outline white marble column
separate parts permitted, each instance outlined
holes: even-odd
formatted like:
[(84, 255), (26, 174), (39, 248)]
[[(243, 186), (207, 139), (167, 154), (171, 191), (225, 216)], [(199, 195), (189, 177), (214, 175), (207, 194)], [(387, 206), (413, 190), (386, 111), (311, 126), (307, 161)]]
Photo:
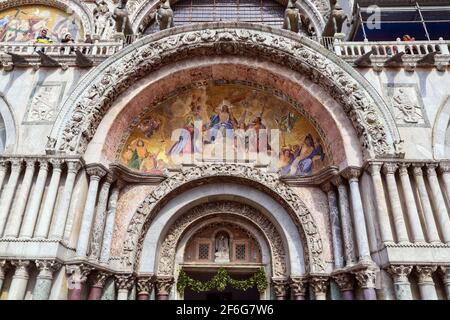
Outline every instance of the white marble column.
[(130, 275), (116, 275), (115, 277), (115, 281), (118, 292), (117, 295), (117, 300), (128, 300), (128, 297), (129, 291), (132, 287), (134, 283), (134, 278)]
[(50, 182), (45, 200), (41, 214), (39, 217), (38, 221), (34, 235), (35, 238), (47, 238), (53, 214), (56, 199), (59, 188), (59, 186), (62, 170), (61, 166), (64, 160), (58, 159), (50, 159), (49, 161), (52, 165), (52, 174)]
[(397, 164), (391, 163), (386, 163), (383, 167), (383, 172), (386, 177), (387, 187), (389, 196), (396, 234), (397, 242), (402, 243), (408, 243), (409, 241), (408, 235), (404, 219), (396, 181), (395, 176), (398, 167)]
[(23, 300), (25, 296), (29, 277), (28, 267), (30, 262), (26, 261), (19, 260), (17, 261), (12, 261), (11, 263), (14, 268), (15, 266), (15, 271), (12, 280), (8, 293), (7, 300)]
[(357, 244), (359, 261), (372, 261), (371, 258), (367, 230), (365, 219), (363, 206), (359, 186), (359, 177), (361, 173), (361, 169), (352, 167), (350, 167), (343, 172), (343, 176), (349, 181), (352, 209), (354, 219), (353, 224), (355, 231), (356, 240)]
[(345, 262), (347, 267), (354, 265), (356, 261), (355, 249), (353, 243), (354, 243), (353, 226), (350, 213), (349, 202), (348, 194), (346, 184), (342, 177), (338, 176), (333, 179), (333, 184), (338, 188), (339, 202), (339, 207), (342, 229), (342, 235), (344, 243), (344, 248)]
[(24, 217), (22, 226), (20, 232), (20, 237), (31, 238), (35, 227), (38, 216), (43, 194), (44, 193), (48, 172), (48, 163), (46, 159), (40, 160), (40, 166), (38, 176), (34, 187), (31, 195), (31, 199), (27, 210)]
[(36, 159), (26, 159), (26, 168), (24, 177), (17, 197), (15, 201), (16, 205), (10, 216), (6, 227), (4, 237), (17, 237), (19, 233), (25, 209), (28, 202), (29, 193), (31, 188), (32, 183), (35, 170)]
[(409, 164), (405, 163), (400, 163), (399, 173), (404, 196), (405, 198), (408, 220), (411, 232), (412, 238), (413, 243), (424, 243), (425, 241), (424, 235), (422, 229), (413, 191), (410, 180), (408, 170)]
[(67, 166), (67, 175), (65, 183), (56, 211), (54, 221), (51, 226), (50, 230), (50, 234), (49, 238), (61, 240), (63, 237), (68, 214), (70, 207), (76, 177), (78, 172), (81, 167), (81, 163), (77, 160), (66, 160)]
[(427, 176), (432, 195), (431, 198), (434, 205), (435, 212), (435, 216), (439, 226), (443, 239), (446, 244), (450, 244), (450, 220), (449, 215), (447, 211), (443, 196), (439, 183), (436, 172), (437, 164), (427, 164)]
[(418, 275), (418, 284), (421, 296), (421, 300), (437, 300), (437, 294), (434, 282), (432, 276), (432, 274), (436, 271), (437, 267), (429, 266), (416, 266), (416, 271)]
[(391, 275), (393, 279), (395, 292), (397, 300), (412, 300), (412, 296), (411, 287), (408, 277), (412, 270), (412, 266), (398, 265), (391, 265), (387, 271)]
[(315, 300), (326, 300), (326, 297), (328, 285), (329, 282), (327, 277), (315, 276), (317, 277), (312, 277), (309, 282), (314, 292), (315, 298)]
[(100, 192), (95, 217), (90, 248), (90, 252), (89, 259), (94, 261), (98, 261), (100, 254), (103, 237), (105, 226), (108, 200), (111, 183), (115, 180), (112, 174), (108, 174), (105, 178)]
[(334, 262), (334, 267), (337, 269), (344, 267), (344, 262), (342, 242), (341, 235), (342, 234), (341, 229), (337, 199), (336, 193), (332, 184), (330, 183), (326, 183), (322, 185), (322, 189), (327, 195), (328, 199), (330, 222), (332, 239)]
[(48, 300), (50, 295), (53, 277), (53, 273), (62, 265), (53, 260), (36, 260), (35, 262), (36, 266), (39, 271), (33, 291), (32, 298), (34, 300)]
[(439, 173), (441, 174), (442, 180), (444, 183), (445, 190), (446, 194), (445, 197), (448, 205), (450, 206), (450, 162), (441, 162), (439, 165)]
[(83, 214), (82, 220), (76, 252), (78, 257), (85, 257), (87, 253), (92, 224), (94, 217), (96, 203), (99, 184), (100, 179), (108, 172), (104, 167), (97, 165), (90, 165), (85, 168), (87, 173), (90, 177), (88, 193)]
[(0, 160), (0, 195), (1, 193), (4, 181), (8, 167), (8, 165), (7, 161), (3, 160)]
[(109, 256), (111, 248), (116, 212), (118, 199), (119, 199), (120, 190), (123, 185), (117, 180), (116, 184), (112, 190), (109, 200), (106, 221), (104, 230), (103, 234), (103, 238), (100, 257), (100, 262), (106, 264), (107, 264), (109, 260)]
[(423, 176), (422, 164), (413, 164), (413, 171), (421, 202), (422, 212), (423, 210), (424, 219), (426, 227), (426, 235), (428, 242), (433, 243), (441, 243), (437, 228), (427, 189), (425, 183)]
[(382, 167), (382, 163), (370, 163), (369, 168), (369, 172), (372, 178), (373, 189), (376, 202), (376, 209), (378, 220), (378, 224), (380, 231), (381, 239), (383, 243), (392, 243), (394, 242), (388, 210), (385, 195), (383, 184), (380, 171)]
[(11, 172), (9, 177), (8, 182), (2, 194), (0, 202), (0, 236), (4, 235), (3, 234), (8, 216), (12, 203), (16, 189), (21, 170), (22, 166), (22, 159), (15, 159), (11, 161)]
[[(440, 271), (442, 278), (443, 283), (445, 287), (446, 296), (447, 300), (450, 300), (450, 267), (440, 267)], [(1, 285), (0, 288), (1, 290)]]
[(3, 283), (5, 279), (7, 266), (7, 261), (5, 260), (0, 260), (0, 292), (1, 292), (3, 287)]

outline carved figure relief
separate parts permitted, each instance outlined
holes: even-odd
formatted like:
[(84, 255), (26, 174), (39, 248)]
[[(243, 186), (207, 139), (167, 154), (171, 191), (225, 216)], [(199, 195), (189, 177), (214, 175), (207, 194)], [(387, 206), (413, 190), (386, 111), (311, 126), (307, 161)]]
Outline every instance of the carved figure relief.
[(112, 18), (112, 14), (109, 9), (108, 4), (103, 0), (101, 1), (95, 1), (96, 8), (94, 9), (93, 13), (95, 21), (94, 36), (100, 39), (104, 39), (108, 32), (110, 28), (114, 25), (114, 21)]
[(174, 14), (172, 9), (171, 8), (169, 0), (160, 0), (159, 9), (158, 7), (156, 18), (161, 30), (167, 29), (173, 27), (174, 27)]
[(48, 82), (44, 83), (38, 83), (33, 91), (31, 95), (29, 104), (24, 123), (50, 123), (54, 121), (56, 114), (58, 106), (61, 100), (64, 93), (65, 86), (65, 82)]
[(287, 7), (285, 11), (285, 16), (284, 20), (283, 29), (289, 30), (294, 32), (297, 33), (299, 32), (299, 10), (296, 6), (296, 1), (298, 0), (289, 0), (288, 3)]
[(115, 9), (113, 13), (112, 17), (115, 21), (115, 29), (117, 33), (122, 34), (126, 36), (128, 35), (132, 35), (133, 33), (131, 22), (129, 17), (129, 13), (127, 9), (127, 4), (128, 0), (120, 0), (119, 4)]

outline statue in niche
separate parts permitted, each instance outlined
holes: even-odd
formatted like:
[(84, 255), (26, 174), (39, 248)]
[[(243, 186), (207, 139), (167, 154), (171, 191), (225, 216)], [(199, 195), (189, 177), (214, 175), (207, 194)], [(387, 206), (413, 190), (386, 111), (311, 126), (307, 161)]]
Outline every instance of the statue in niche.
[(94, 32), (94, 36), (98, 39), (103, 39), (105, 36), (108, 29), (113, 26), (112, 15), (110, 11), (107, 3), (103, 0), (99, 2), (95, 1), (96, 7), (93, 12), (94, 17), (95, 21)]
[(218, 263), (229, 263), (230, 261), (230, 253), (229, 238), (227, 234), (221, 232), (216, 236), (215, 245), (215, 262)]
[(289, 0), (285, 13), (283, 29), (289, 30), (294, 32), (297, 33), (299, 32), (299, 10), (296, 6), (296, 1), (298, 0)]
[(348, 18), (341, 6), (341, 5), (336, 3), (333, 8), (331, 14), (333, 33), (334, 35), (343, 33), (342, 32), (344, 22), (348, 19), (346, 18)]
[(158, 7), (156, 18), (161, 30), (164, 30), (169, 28), (174, 27), (174, 14), (172, 9), (171, 8), (169, 0), (160, 0), (159, 9)]
[(394, 94), (393, 98), (393, 106), (401, 112), (397, 117), (397, 120), (401, 120), (406, 123), (418, 123), (422, 118), (421, 109), (419, 105), (411, 99), (407, 92), (402, 88), (401, 88)]
[(131, 23), (129, 17), (129, 13), (127, 9), (127, 4), (128, 0), (120, 0), (119, 4), (115, 9), (113, 14), (112, 17), (115, 21), (115, 27), (116, 31), (118, 34), (122, 34), (126, 36), (129, 35), (133, 35), (133, 33)]

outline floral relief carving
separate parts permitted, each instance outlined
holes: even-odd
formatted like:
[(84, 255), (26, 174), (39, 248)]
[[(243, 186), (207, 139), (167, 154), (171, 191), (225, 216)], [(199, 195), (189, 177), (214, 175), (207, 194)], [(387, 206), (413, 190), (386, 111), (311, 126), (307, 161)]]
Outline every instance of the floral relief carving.
[(388, 129), (383, 116), (376, 106), (376, 102), (361, 85), (339, 66), (319, 52), (310, 48), (299, 39), (288, 38), (284, 36), (263, 31), (240, 28), (231, 29), (216, 27), (218, 29), (210, 29), (195, 31), (181, 31), (177, 34), (169, 35), (161, 39), (146, 43), (132, 51), (127, 52), (124, 56), (108, 66), (94, 79), (90, 83), (84, 92), (77, 97), (69, 119), (63, 127), (56, 147), (59, 151), (69, 153), (83, 153), (94, 134), (104, 114), (121, 93), (128, 89), (130, 85), (163, 65), (200, 55), (236, 55), (256, 57), (280, 64), (306, 75), (314, 82), (323, 87), (343, 108), (352, 122), (360, 138), (363, 148), (371, 155), (385, 155), (393, 153), (393, 146), (387, 135)]

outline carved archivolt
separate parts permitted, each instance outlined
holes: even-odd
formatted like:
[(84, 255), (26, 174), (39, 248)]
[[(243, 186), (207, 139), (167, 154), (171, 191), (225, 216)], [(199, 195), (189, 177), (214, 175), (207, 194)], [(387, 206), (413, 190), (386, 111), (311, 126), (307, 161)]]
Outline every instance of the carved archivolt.
[(182, 168), (180, 172), (174, 174), (159, 185), (144, 201), (137, 209), (130, 222), (127, 231), (127, 237), (124, 244), (122, 256), (122, 262), (126, 268), (135, 265), (138, 256), (137, 253), (141, 251), (146, 233), (150, 225), (158, 213), (161, 203), (165, 197), (183, 185), (203, 179), (214, 177), (234, 177), (243, 180), (249, 181), (253, 186), (261, 185), (277, 194), (280, 202), (285, 204), (290, 215), (297, 226), (300, 234), (306, 243), (307, 252), (305, 252), (305, 259), (310, 272), (323, 272), (325, 268), (325, 263), (323, 255), (323, 244), (314, 218), (301, 199), (289, 186), (279, 180), (277, 175), (265, 172), (260, 169), (249, 166), (233, 164), (208, 164), (190, 168)]
[[(282, 238), (273, 224), (262, 214), (257, 210), (247, 205), (229, 201), (221, 201), (202, 204), (192, 209), (175, 221), (169, 230), (162, 243), (159, 254), (157, 273), (162, 276), (173, 276), (175, 263), (175, 258), (177, 246), (181, 236), (189, 227), (199, 221), (213, 215), (223, 214), (228, 216), (232, 215), (244, 218), (248, 222), (255, 224), (264, 235), (269, 245), (271, 252), (271, 258), (273, 274), (274, 277), (286, 277), (286, 256)], [(140, 256), (140, 251), (137, 255)]]
[[(271, 29), (266, 27), (246, 24), (239, 25), (224, 23), (203, 25), (201, 30), (196, 26), (170, 29), (145, 38), (106, 61), (86, 76), (65, 103), (52, 131), (51, 137), (57, 139), (56, 150), (70, 154), (83, 153), (92, 139), (103, 116), (117, 98), (135, 82), (164, 65), (197, 56), (222, 55), (250, 56), (284, 65), (307, 76), (314, 82), (322, 86), (334, 99), (340, 103), (353, 123), (367, 156), (382, 156), (394, 154), (394, 142), (398, 137), (398, 132), (386, 105), (369, 83), (359, 74), (321, 46), (305, 38), (288, 31)], [(49, 149), (56, 146), (47, 146)]]
[(80, 0), (0, 0), (0, 11), (10, 8), (26, 5), (46, 5), (60, 9), (64, 11), (70, 10), (74, 12), (76, 16), (80, 19), (84, 29), (85, 33), (92, 33), (93, 27), (93, 19), (92, 15), (90, 11), (84, 3)]

